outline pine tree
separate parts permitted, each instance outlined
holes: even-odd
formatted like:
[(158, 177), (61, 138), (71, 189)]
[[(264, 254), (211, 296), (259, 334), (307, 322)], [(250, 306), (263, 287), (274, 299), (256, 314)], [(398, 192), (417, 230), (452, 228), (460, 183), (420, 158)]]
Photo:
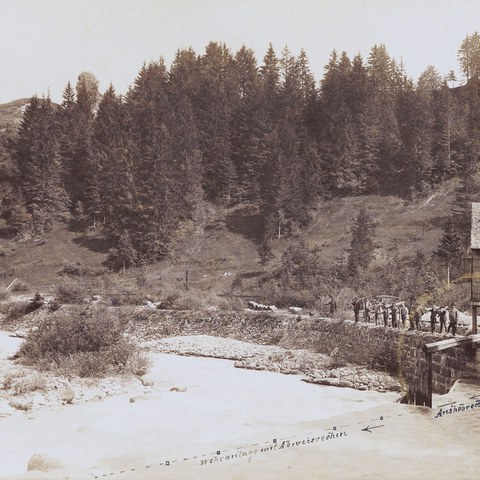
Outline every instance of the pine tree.
[(347, 265), (349, 276), (356, 279), (360, 274), (365, 272), (370, 264), (374, 254), (375, 246), (375, 241), (374, 243), (376, 224), (363, 206), (354, 220), (352, 227), (352, 238)]
[(225, 45), (210, 41), (205, 50), (205, 54), (200, 58), (201, 74), (198, 107), (198, 122), (203, 163), (203, 172), (204, 190), (207, 198), (227, 204), (235, 200), (236, 193), (237, 172), (232, 160), (231, 129), (232, 112), (234, 111), (239, 98), (235, 86), (235, 75), (234, 60), (229, 50)]
[(31, 216), (31, 225), (35, 233), (42, 233), (51, 230), (57, 221), (64, 221), (68, 216), (68, 210), (70, 202), (64, 188), (62, 171), (58, 143), (58, 134), (54, 107), (50, 99), (33, 97), (27, 107), (16, 138), (11, 144), (12, 152), (17, 163), (21, 175), (22, 193), (25, 200), (26, 209)]

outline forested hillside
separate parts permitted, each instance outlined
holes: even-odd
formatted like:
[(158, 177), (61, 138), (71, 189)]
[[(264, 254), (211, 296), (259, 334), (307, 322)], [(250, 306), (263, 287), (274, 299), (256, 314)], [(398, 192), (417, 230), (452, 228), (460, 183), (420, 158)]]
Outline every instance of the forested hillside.
[(438, 184), (458, 175), (464, 180), (457, 193), (460, 208), (451, 227), (465, 234), (465, 200), (473, 198), (478, 191), (480, 144), (480, 36), (476, 33), (466, 37), (459, 49), (459, 59), (466, 81), (459, 87), (453, 74), (443, 77), (430, 65), (415, 83), (407, 76), (401, 64), (390, 57), (384, 45), (374, 45), (367, 59), (333, 51), (321, 81), (314, 79), (304, 50), (295, 58), (286, 47), (279, 55), (270, 45), (261, 63), (246, 46), (234, 53), (224, 44), (211, 42), (200, 56), (191, 49), (179, 50), (169, 69), (162, 59), (144, 65), (126, 96), (118, 96), (112, 86), (101, 96), (95, 75), (82, 72), (75, 86), (66, 85), (61, 106), (47, 98), (31, 98), (18, 129), (3, 129), (0, 156), (0, 212), (11, 236), (39, 235), (66, 221), (74, 230), (102, 229), (111, 245), (107, 263), (114, 269), (144, 264), (166, 257), (180, 226), (191, 219), (196, 208), (205, 200), (224, 207), (247, 204), (258, 212), (257, 243), (260, 258), (266, 263), (271, 253), (271, 239), (287, 237), (310, 223), (319, 201), (351, 195), (394, 195), (413, 201), (432, 192)]

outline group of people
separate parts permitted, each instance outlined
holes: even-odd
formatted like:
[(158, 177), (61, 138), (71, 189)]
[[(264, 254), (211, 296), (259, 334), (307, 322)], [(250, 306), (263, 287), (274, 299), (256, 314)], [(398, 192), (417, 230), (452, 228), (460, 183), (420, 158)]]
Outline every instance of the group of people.
[[(455, 336), (457, 328), (458, 320), (458, 311), (453, 302), (450, 306), (442, 307), (433, 306), (425, 311), (430, 311), (430, 316), (431, 332), (434, 333), (436, 327), (437, 317), (439, 318), (440, 328), (439, 333), (442, 333), (444, 331), (448, 334), (451, 328), (453, 336)], [(447, 319), (449, 320), (448, 327), (447, 326)]]
[[(428, 309), (424, 309), (419, 305), (413, 305), (410, 311), (404, 302), (394, 303), (387, 305), (385, 301), (376, 303), (373, 305), (366, 298), (352, 302), (356, 324), (360, 319), (360, 312), (362, 309), (366, 322), (371, 322), (371, 313), (373, 312), (375, 325), (381, 325), (383, 321), (384, 327), (390, 326), (394, 328), (407, 328), (407, 320), (410, 331), (417, 330), (421, 330), (420, 323), (423, 314), (430, 311), (431, 332), (434, 333), (436, 329), (437, 317), (440, 319), (440, 329), (439, 333), (452, 331), (454, 337), (456, 334), (458, 319), (458, 311), (453, 303), (449, 306), (441, 307), (433, 306)], [(447, 319), (449, 323), (447, 327)]]

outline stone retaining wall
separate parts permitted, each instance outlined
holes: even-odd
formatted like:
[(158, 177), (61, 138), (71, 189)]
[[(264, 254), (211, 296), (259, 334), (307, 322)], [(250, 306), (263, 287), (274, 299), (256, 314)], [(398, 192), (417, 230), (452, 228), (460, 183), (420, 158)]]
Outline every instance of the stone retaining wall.
[[(121, 315), (135, 324), (135, 332), (146, 339), (153, 339), (179, 335), (213, 335), (261, 344), (274, 345), (292, 349), (305, 349), (320, 353), (331, 354), (340, 362), (345, 362), (366, 366), (373, 369), (386, 370), (404, 380), (413, 393), (426, 381), (426, 358), (421, 348), (426, 344), (443, 339), (443, 335), (420, 332), (407, 332), (363, 323), (355, 324), (351, 321), (268, 313), (232, 312), (210, 312), (144, 310), (121, 308)], [(433, 354), (432, 361), (433, 377), (433, 392), (441, 394), (446, 393), (459, 377), (478, 376), (475, 347), (456, 347)]]

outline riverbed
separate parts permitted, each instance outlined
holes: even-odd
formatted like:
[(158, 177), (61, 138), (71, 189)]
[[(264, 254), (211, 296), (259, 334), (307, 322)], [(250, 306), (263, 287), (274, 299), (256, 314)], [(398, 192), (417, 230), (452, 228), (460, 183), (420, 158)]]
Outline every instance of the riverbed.
[[(48, 407), (3, 418), (0, 422), (0, 479), (84, 479), (88, 478), (149, 479), (286, 479), (437, 478), (474, 479), (480, 466), (475, 444), (480, 438), (480, 408), (435, 418), (437, 406), (452, 400), (459, 401), (478, 391), (475, 385), (459, 388), (448, 396), (435, 398), (436, 409), (398, 404), (398, 394), (313, 385), (301, 381), (300, 377), (269, 372), (234, 369), (233, 361), (153, 353), (153, 366), (143, 390), (116, 395), (102, 399)], [(50, 459), (57, 467), (47, 472), (27, 471), (28, 462), (36, 453)]]

